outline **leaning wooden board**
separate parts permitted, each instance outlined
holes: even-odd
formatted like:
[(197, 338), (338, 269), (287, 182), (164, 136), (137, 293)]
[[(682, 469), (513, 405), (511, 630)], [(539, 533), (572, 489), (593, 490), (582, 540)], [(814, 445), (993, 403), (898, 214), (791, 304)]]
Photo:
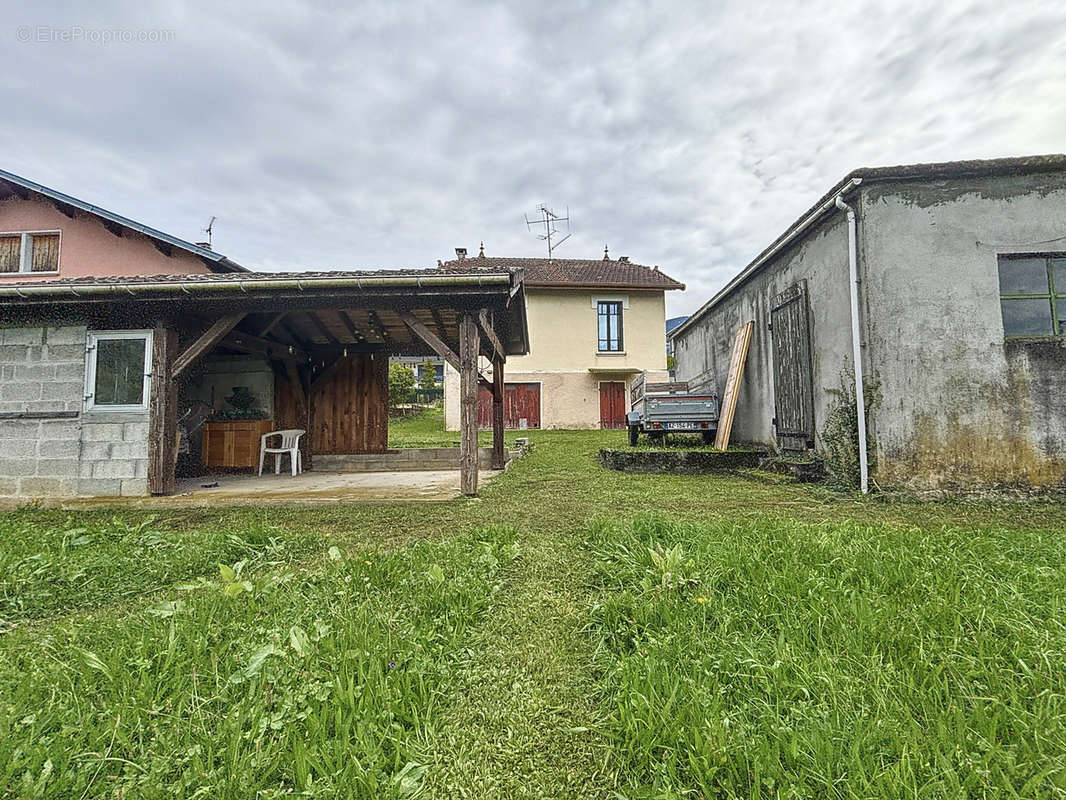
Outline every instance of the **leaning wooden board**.
[(743, 374), (753, 329), (755, 323), (750, 321), (741, 326), (735, 335), (722, 406), (719, 417), (715, 446), (719, 450), (727, 450), (739, 394), (739, 389)]

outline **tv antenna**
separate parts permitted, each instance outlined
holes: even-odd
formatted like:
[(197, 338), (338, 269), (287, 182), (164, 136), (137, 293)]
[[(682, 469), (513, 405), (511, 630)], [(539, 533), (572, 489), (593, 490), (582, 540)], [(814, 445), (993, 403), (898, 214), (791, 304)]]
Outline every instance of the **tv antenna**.
[[(570, 225), (570, 219), (568, 206), (564, 216), (558, 215), (543, 203), (536, 209), (540, 218), (531, 220), (526, 215), (525, 219), (528, 229), (532, 230), (536, 226), (543, 226), (544, 234), (537, 233), (538, 238), (547, 242), (549, 261), (553, 256), (553, 251), (573, 234), (569, 233)], [(561, 222), (566, 222), (567, 234), (560, 239), (552, 240), (559, 232), (557, 225)]]
[(209, 222), (206, 227), (201, 230), (206, 233), (208, 237), (208, 242), (209, 248), (212, 244), (213, 225), (217, 218), (216, 216), (212, 216)]

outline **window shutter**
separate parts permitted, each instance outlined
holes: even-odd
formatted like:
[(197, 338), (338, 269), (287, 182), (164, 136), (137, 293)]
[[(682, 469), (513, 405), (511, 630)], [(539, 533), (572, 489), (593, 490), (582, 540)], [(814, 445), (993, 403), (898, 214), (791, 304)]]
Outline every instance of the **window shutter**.
[(31, 272), (49, 272), (58, 270), (59, 246), (59, 234), (39, 234), (32, 236), (32, 251)]
[(0, 273), (7, 273), (18, 272), (20, 268), (21, 242), (21, 235), (5, 236), (0, 237)]

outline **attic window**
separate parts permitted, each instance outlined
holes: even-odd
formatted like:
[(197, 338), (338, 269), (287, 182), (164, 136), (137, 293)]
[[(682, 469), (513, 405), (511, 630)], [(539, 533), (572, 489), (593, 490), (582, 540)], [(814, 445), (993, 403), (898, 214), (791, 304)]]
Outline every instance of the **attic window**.
[(21, 273), (53, 273), (59, 271), (60, 232), (56, 231), (10, 233), (0, 234), (0, 274)]

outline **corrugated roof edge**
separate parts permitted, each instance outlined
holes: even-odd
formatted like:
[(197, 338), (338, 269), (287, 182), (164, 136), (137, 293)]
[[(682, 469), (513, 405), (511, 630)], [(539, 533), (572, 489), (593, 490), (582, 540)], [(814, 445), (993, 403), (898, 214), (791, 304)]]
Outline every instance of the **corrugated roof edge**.
[(215, 251), (201, 247), (84, 201), (27, 179), (0, 168), (0, 178), (43, 196), (130, 229), (169, 245), (186, 251), (211, 262), (222, 270), (229, 272), (248, 272), (246, 268)]
[(1044, 155), (994, 159), (928, 163), (855, 169), (838, 182), (718, 292), (690, 316), (688, 320), (669, 334), (675, 340), (704, 315), (762, 269), (769, 260), (768, 256), (820, 217), (822, 208), (828, 204), (840, 193), (850, 191), (852, 184), (910, 180), (935, 180), (945, 178), (974, 177), (1066, 171), (1066, 154), (1048, 154)]

